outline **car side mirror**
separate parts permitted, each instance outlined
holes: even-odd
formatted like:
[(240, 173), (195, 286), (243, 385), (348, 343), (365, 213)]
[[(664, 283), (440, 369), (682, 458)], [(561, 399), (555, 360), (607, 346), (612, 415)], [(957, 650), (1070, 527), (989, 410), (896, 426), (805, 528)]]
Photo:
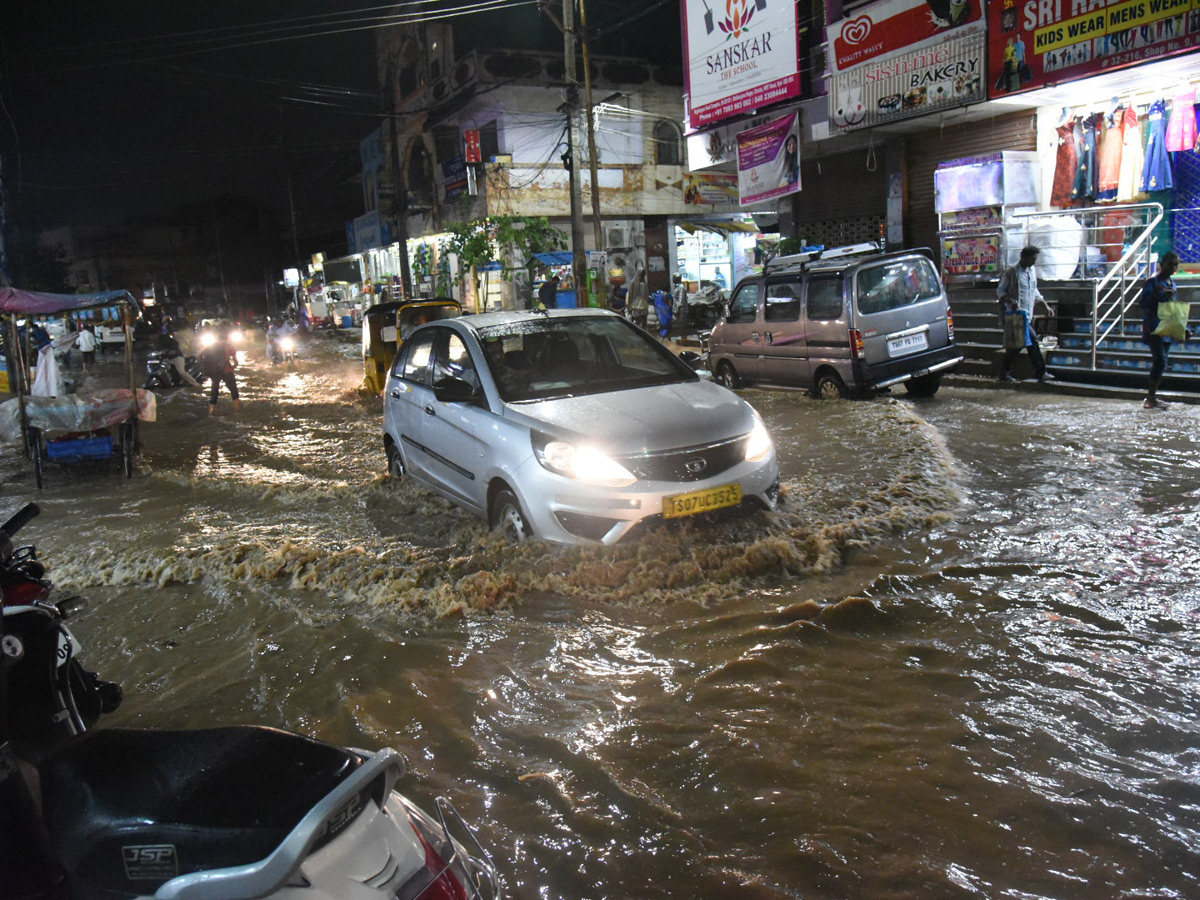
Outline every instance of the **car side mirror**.
[(434, 383), (434, 393), (437, 401), (445, 403), (470, 403), (475, 399), (476, 393), (474, 387), (464, 380), (452, 377), (445, 377)]

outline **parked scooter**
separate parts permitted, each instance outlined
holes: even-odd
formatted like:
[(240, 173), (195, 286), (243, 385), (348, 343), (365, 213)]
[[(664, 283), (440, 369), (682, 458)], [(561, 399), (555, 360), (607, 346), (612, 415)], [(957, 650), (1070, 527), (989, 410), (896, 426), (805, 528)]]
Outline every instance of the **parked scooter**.
[[(0, 884), (2, 895), (37, 900), (169, 900), (332, 900), (336, 898), (425, 900), (493, 900), (501, 895), (499, 877), (489, 856), (447, 799), (436, 799), (436, 816), (430, 816), (393, 789), (404, 768), (397, 752), (347, 749), (267, 727), (242, 726), (186, 731), (110, 729), (80, 733), (96, 721), (83, 711), (74, 680), (64, 689), (60, 670), (73, 664), (79, 646), (63, 623), (73, 602), (50, 603), (50, 584), (32, 546), (13, 551), (12, 536), (39, 512), (29, 503), (0, 528), (0, 582), (4, 591), (4, 614), (0, 619)], [(114, 708), (120, 697), (95, 679), (101, 714)]]
[[(178, 371), (172, 363), (170, 356), (171, 351), (153, 350), (147, 355), (146, 370), (147, 376), (144, 385), (144, 389), (165, 389), (182, 386), (184, 382)], [(206, 377), (202, 372), (196, 356), (189, 356), (184, 358), (184, 365), (186, 370), (193, 378), (202, 383)]]

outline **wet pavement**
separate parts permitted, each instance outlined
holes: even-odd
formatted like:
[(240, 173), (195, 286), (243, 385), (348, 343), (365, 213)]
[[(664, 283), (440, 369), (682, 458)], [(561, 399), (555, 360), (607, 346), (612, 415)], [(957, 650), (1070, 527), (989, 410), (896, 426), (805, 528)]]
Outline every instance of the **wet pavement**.
[(778, 440), (786, 501), (778, 512), (715, 523), (692, 521), (610, 549), (507, 545), (447, 502), (384, 475), (379, 399), (360, 396), (357, 337), (314, 339), (293, 367), (270, 367), (254, 352), (241, 374), (243, 409), (235, 414), (224, 396), (214, 418), (200, 392), (163, 393), (134, 477), (76, 467), (51, 469), (39, 493), (29, 465), (8, 445), (0, 459), (1, 506), (36, 498), (45, 511), (22, 535), (38, 545), (61, 592), (85, 592), (93, 604), (73, 622), (88, 665), (125, 684), (127, 699), (110, 724), (174, 727), (253, 722), (293, 729), (340, 744), (397, 747), (411, 767), (403, 789), (422, 799), (445, 793), (480, 830), (515, 897), (986, 898), (1198, 897), (1200, 888), (1200, 742), (1195, 713), (1200, 647), (1198, 406), (1148, 412), (1126, 399), (948, 383), (934, 399), (820, 403), (796, 392), (745, 391)]

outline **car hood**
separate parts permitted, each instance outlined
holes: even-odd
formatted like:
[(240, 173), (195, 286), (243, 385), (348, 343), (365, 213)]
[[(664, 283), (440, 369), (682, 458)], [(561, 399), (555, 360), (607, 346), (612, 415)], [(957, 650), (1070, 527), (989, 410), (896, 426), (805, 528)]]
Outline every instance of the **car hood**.
[(504, 416), (561, 437), (592, 438), (609, 452), (617, 455), (638, 451), (657, 451), (717, 442), (744, 435), (753, 427), (753, 411), (749, 404), (728, 389), (707, 380), (681, 383), (507, 405)]

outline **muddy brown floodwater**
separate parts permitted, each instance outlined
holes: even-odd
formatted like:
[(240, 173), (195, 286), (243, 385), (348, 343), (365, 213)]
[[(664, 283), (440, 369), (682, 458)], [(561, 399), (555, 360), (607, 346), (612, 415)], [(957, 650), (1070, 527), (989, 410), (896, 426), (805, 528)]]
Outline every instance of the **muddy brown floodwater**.
[(1151, 413), (1130, 402), (954, 387), (918, 404), (899, 397), (823, 404), (796, 393), (745, 392), (777, 436), (787, 500), (778, 513), (721, 523), (691, 522), (612, 549), (566, 549), (498, 542), (479, 522), (419, 489), (384, 478), (379, 403), (358, 398), (357, 342), (317, 339), (293, 368), (269, 368), (256, 353), (242, 372), (244, 410), (209, 418), (199, 393), (164, 394), (133, 479), (78, 468), (49, 470), (43, 492), (14, 447), (5, 447), (0, 472), (4, 511), (35, 498), (45, 511), (21, 536), (38, 545), (60, 592), (84, 592), (93, 604), (73, 622), (88, 665), (125, 684), (126, 700), (111, 725), (185, 727), (252, 722), (289, 728), (344, 745), (398, 748), (410, 764), (403, 788), (418, 799), (447, 794), (494, 852), (510, 895), (519, 898), (1194, 898), (1200, 895), (1200, 730), (1198, 726), (1200, 406)]

